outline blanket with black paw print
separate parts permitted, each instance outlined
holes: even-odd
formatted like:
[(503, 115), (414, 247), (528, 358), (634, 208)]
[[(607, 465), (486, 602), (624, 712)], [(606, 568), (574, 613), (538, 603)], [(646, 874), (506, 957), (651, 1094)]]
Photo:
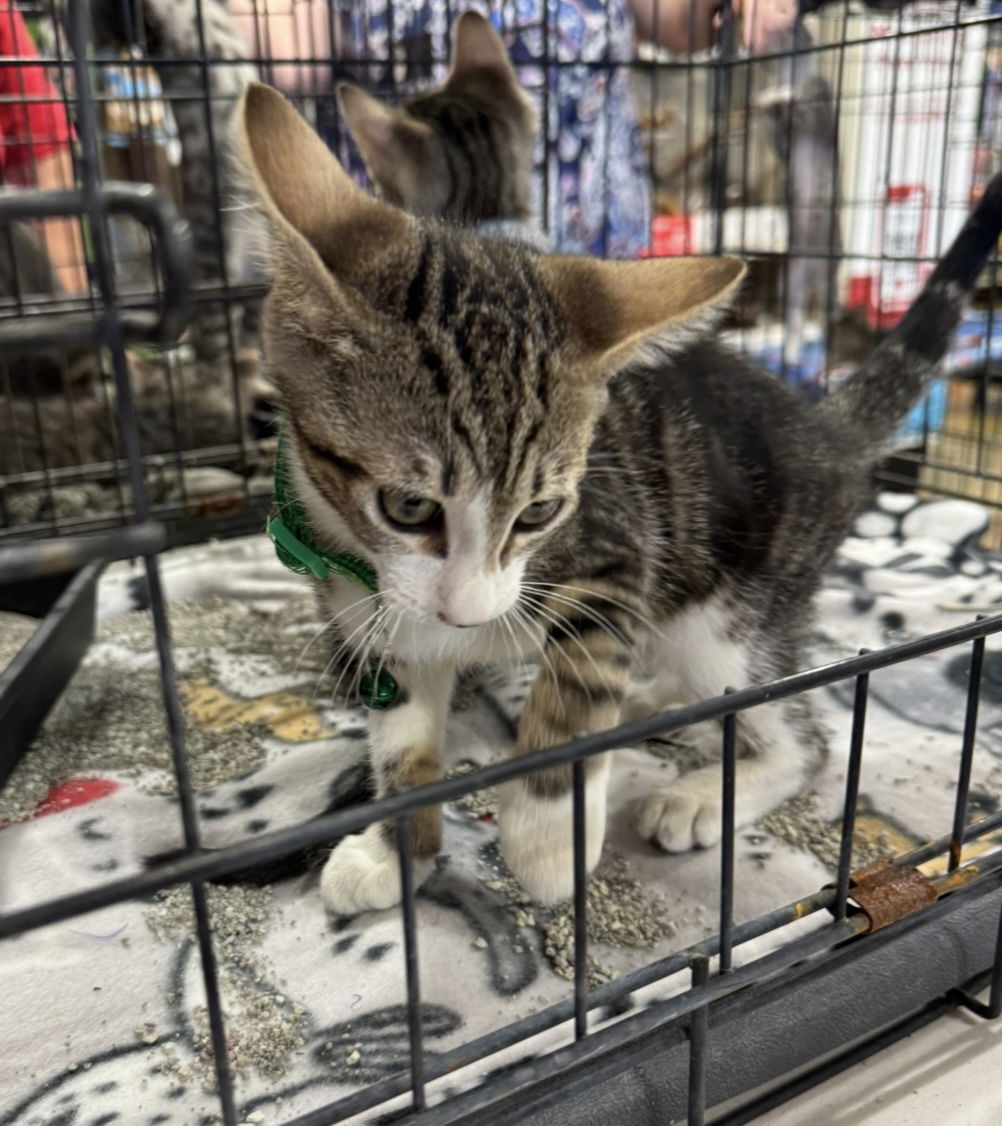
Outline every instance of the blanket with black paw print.
[[(146, 900), (103, 909), (6, 941), (0, 961), (0, 1125), (32, 1126), (68, 1123), (188, 1126), (220, 1122), (201, 971), (188, 889), (177, 888)], [(365, 712), (330, 706), (322, 633), (306, 583), (279, 567), (263, 537), (180, 550), (162, 560), (203, 843), (208, 849), (242, 841), (366, 798)], [(321, 850), (266, 866), (209, 889), (209, 903), (240, 1122), (276, 1124), (406, 1071), (408, 1040), (401, 918), (396, 909), (339, 920), (325, 916), (317, 889)], [(123, 564), (108, 570), (100, 588), (98, 640), (0, 799), (0, 910), (7, 912), (133, 873), (180, 848), (182, 839), (142, 572)], [(443, 854), (416, 901), (424, 1045), (434, 1057), (570, 996), (571, 930), (567, 909), (539, 909), (514, 884), (498, 858), (493, 796), (486, 792), (447, 808)], [(944, 628), (1002, 608), (1002, 562), (977, 546), (988, 519), (977, 505), (885, 494), (861, 517), (830, 571), (818, 602), (814, 658), (818, 663)], [(716, 849), (666, 857), (637, 836), (637, 799), (684, 771), (698, 752), (683, 736), (616, 753), (606, 854), (589, 888), (591, 977), (600, 983), (713, 933), (719, 860)], [(855, 862), (906, 849), (949, 830), (964, 713), (969, 650), (943, 651), (872, 675)], [(852, 685), (817, 692), (833, 751), (810, 789), (738, 836), (735, 914), (745, 920), (815, 890), (831, 878), (844, 782)], [(447, 729), (447, 768), (464, 771), (507, 755), (530, 674), (515, 672), (464, 684)], [(1002, 644), (989, 638), (971, 790), (974, 815), (994, 810), (1002, 793)], [(431, 1084), (431, 1100), (478, 1082), (485, 1074), (566, 1043), (572, 1031), (563, 1025)], [(674, 979), (649, 987), (612, 1011), (597, 1010), (597, 1023), (687, 985)], [(740, 947), (739, 958), (753, 958), (785, 938), (789, 931)], [(406, 1103), (398, 1099), (356, 1117), (378, 1122)]]

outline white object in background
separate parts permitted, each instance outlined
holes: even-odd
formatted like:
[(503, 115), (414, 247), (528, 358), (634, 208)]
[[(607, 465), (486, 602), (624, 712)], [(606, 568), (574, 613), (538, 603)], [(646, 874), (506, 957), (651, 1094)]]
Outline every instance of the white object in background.
[(874, 320), (879, 312), (886, 328), (902, 316), (933, 268), (931, 262), (915, 262), (916, 258), (938, 259), (958, 233), (969, 211), (987, 40), (987, 26), (962, 22), (984, 18), (988, 9), (984, 0), (960, 13), (957, 26), (950, 26), (955, 11), (938, 4), (914, 3), (896, 13), (870, 12), (849, 17), (845, 38), (858, 44), (845, 50), (839, 127), (843, 185), (842, 227), (847, 259), (844, 280), (849, 304), (865, 304)]

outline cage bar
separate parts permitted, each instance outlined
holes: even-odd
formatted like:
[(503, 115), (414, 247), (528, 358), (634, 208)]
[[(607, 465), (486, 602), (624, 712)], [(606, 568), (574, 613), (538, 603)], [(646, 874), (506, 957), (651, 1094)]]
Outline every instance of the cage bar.
[(413, 867), (413, 843), (411, 815), (405, 812), (396, 821), (396, 836), (398, 847), (402, 902), (402, 921), (404, 936), (408, 1032), (410, 1056), (410, 1077), (413, 1109), (420, 1110), (425, 1106), (425, 1066), (422, 1025), (417, 929), (415, 911), (415, 893)]
[[(688, 1088), (688, 1126), (702, 1126), (705, 1121), (706, 1097), (706, 1060), (708, 1025), (708, 1012), (705, 1006), (692, 1013), (689, 1025), (690, 1058)], [(705, 985), (709, 979), (709, 959), (704, 955), (693, 956), (691, 964), (691, 978), (692, 988), (699, 988)]]
[[(835, 917), (839, 920), (846, 918), (854, 839), (856, 812), (862, 764), (864, 734), (869, 681), (869, 674), (863, 674), (857, 678), (855, 684), (849, 760), (847, 770), (836, 881)], [(866, 655), (867, 649), (860, 649), (860, 655)]]
[(966, 823), (971, 771), (977, 730), (977, 719), (980, 697), (985, 645), (984, 638), (977, 638), (972, 644), (972, 650), (965, 715), (961, 757), (956, 793), (952, 835), (949, 856), (949, 870), (953, 870), (960, 865), (963, 839), (963, 830)]
[(574, 889), (574, 1004), (575, 1038), (580, 1039), (587, 1035), (588, 990), (587, 911), (587, 836), (586, 813), (585, 761), (577, 758), (572, 764), (572, 789)]
[[(720, 870), (720, 914), (719, 923), (720, 945), (718, 965), (721, 974), (731, 972), (731, 964), (734, 922), (733, 911), (734, 882), (735, 814), (736, 740), (736, 713), (730, 712), (724, 715), (722, 723), (722, 826)], [(734, 695), (734, 689), (727, 688), (724, 699)]]

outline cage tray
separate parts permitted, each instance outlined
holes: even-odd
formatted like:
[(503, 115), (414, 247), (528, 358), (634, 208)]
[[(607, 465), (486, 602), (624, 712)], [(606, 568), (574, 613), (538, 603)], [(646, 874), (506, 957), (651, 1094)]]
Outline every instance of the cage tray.
[(104, 564), (94, 563), (69, 576), (48, 577), (0, 589), (0, 609), (26, 614), (40, 619), (39, 626), (8, 667), (0, 672), (0, 787), (4, 785), (23, 755), (25, 750), (79, 665), (94, 636), (97, 581)]

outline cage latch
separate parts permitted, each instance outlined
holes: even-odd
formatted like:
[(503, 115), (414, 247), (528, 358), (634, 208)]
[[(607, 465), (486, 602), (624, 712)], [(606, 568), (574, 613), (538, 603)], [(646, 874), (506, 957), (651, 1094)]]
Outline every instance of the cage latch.
[(918, 912), (938, 899), (934, 884), (915, 867), (897, 866), (889, 859), (884, 859), (851, 873), (849, 897), (869, 919), (871, 933)]

